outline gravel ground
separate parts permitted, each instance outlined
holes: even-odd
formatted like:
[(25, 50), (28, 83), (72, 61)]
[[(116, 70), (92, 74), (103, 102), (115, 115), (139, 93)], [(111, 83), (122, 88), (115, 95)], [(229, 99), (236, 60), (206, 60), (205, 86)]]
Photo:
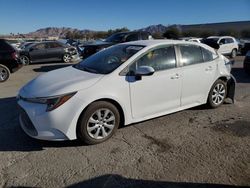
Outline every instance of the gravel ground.
[(236, 62), (232, 71), (237, 80), (236, 100), (235, 104), (226, 104), (217, 109), (208, 109), (203, 106), (187, 110), (125, 127), (118, 130), (114, 137), (102, 144), (91, 146), (86, 146), (76, 141), (54, 142), (37, 141), (26, 136), (21, 129), (18, 122), (18, 114), (15, 97), (20, 87), (28, 81), (38, 75), (51, 70), (70, 65), (61, 63), (39, 64), (25, 66), (11, 77), (9, 81), (0, 85), (0, 187), (105, 187), (196, 187), (205, 187), (214, 188), (246, 186), (250, 186), (250, 76), (245, 74), (242, 68), (243, 57), (237, 57)]

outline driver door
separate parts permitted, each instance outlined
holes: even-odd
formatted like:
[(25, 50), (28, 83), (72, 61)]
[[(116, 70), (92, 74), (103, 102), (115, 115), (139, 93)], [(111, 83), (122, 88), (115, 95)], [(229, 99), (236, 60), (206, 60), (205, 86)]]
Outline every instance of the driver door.
[(29, 53), (31, 60), (31, 61), (35, 62), (36, 61), (41, 61), (47, 58), (48, 58), (46, 47), (46, 44), (45, 43), (41, 43), (39, 44), (38, 44), (32, 47), (31, 51)]
[[(162, 113), (179, 108), (180, 107), (181, 87), (181, 77), (179, 68), (177, 68), (175, 50), (174, 46), (166, 46), (168, 47), (163, 47), (150, 51), (140, 58), (130, 66), (130, 75), (128, 79), (129, 81), (130, 93), (130, 97), (132, 109), (132, 115), (135, 119), (158, 114)], [(136, 69), (141, 66), (150, 66), (154, 68), (155, 72), (152, 76), (142, 76), (142, 78), (138, 80), (133, 74), (135, 75)]]

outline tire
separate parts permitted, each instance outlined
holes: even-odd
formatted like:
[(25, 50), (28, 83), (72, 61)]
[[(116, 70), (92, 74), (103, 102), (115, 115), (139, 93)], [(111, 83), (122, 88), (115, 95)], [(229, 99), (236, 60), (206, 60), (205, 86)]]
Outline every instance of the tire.
[(232, 57), (230, 58), (235, 58), (237, 55), (237, 50), (235, 49), (233, 49), (230, 56)]
[(5, 66), (0, 64), (0, 82), (4, 82), (8, 80), (10, 76), (10, 70)]
[(69, 63), (71, 60), (70, 54), (67, 53), (63, 55), (63, 62), (65, 63)]
[(227, 86), (225, 82), (221, 80), (217, 80), (213, 85), (209, 93), (207, 102), (208, 106), (212, 108), (216, 108), (223, 104), (225, 99), (227, 95)]
[(93, 103), (88, 107), (87, 108), (81, 116), (80, 116), (77, 128), (77, 135), (78, 139), (79, 139), (85, 143), (91, 145), (100, 143), (105, 141), (109, 139), (115, 132), (119, 126), (120, 122), (120, 115), (118, 109), (112, 104), (108, 102), (103, 101), (99, 101)]
[(23, 65), (29, 65), (30, 64), (30, 60), (27, 56), (23, 55), (21, 57), (20, 55), (20, 60)]

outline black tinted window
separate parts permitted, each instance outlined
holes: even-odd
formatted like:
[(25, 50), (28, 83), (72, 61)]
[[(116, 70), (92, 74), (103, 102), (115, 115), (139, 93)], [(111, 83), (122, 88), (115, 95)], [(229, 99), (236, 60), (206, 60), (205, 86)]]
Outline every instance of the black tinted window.
[(48, 43), (48, 47), (51, 48), (57, 48), (62, 47), (59, 43), (53, 42), (52, 43)]
[(141, 34), (141, 39), (144, 40), (148, 40), (149, 38), (149, 34), (144, 32), (142, 33)]
[(234, 42), (232, 38), (227, 38), (226, 41), (226, 43), (233, 43)]
[(138, 35), (136, 32), (135, 34), (131, 34), (126, 37), (126, 41), (128, 42), (131, 41), (135, 41), (139, 39), (138, 36)]
[(154, 68), (156, 72), (157, 71), (164, 70), (174, 68), (176, 67), (176, 60), (175, 51), (173, 46), (168, 46), (170, 47), (167, 47), (156, 49), (152, 51), (151, 51), (142, 57), (133, 64), (130, 69), (131, 72), (135, 72), (136, 69), (141, 66), (150, 66)]
[(44, 43), (40, 43), (42, 44), (38, 44), (33, 47), (33, 49), (38, 50), (45, 49), (46, 47)]
[(226, 43), (226, 39), (221, 39), (219, 43), (220, 44), (225, 44)]
[(182, 45), (180, 46), (180, 50), (182, 57), (182, 62), (184, 66), (189, 65), (200, 63), (204, 62), (203, 61), (203, 55), (200, 47), (195, 45)]

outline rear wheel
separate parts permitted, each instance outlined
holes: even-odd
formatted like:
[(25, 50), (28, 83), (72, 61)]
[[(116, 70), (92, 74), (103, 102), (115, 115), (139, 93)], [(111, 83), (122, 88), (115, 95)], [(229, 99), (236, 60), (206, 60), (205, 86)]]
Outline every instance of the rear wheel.
[(63, 62), (68, 63), (71, 61), (71, 57), (70, 54), (67, 53), (63, 55)]
[(111, 137), (117, 129), (119, 125), (120, 121), (120, 115), (118, 109), (112, 104), (108, 102), (102, 101), (97, 101), (99, 102), (95, 102), (88, 107), (84, 113), (80, 118), (77, 130), (77, 134), (79, 139), (88, 144), (97, 144), (105, 141)]
[(28, 57), (23, 55), (24, 56), (20, 56), (20, 60), (23, 65), (27, 65), (30, 64), (30, 61)]
[(10, 76), (10, 71), (6, 66), (2, 65), (0, 65), (0, 82), (4, 82), (8, 80)]
[(223, 104), (227, 94), (227, 87), (225, 82), (221, 80), (217, 80), (213, 85), (209, 93), (207, 104), (212, 108), (216, 108)]

